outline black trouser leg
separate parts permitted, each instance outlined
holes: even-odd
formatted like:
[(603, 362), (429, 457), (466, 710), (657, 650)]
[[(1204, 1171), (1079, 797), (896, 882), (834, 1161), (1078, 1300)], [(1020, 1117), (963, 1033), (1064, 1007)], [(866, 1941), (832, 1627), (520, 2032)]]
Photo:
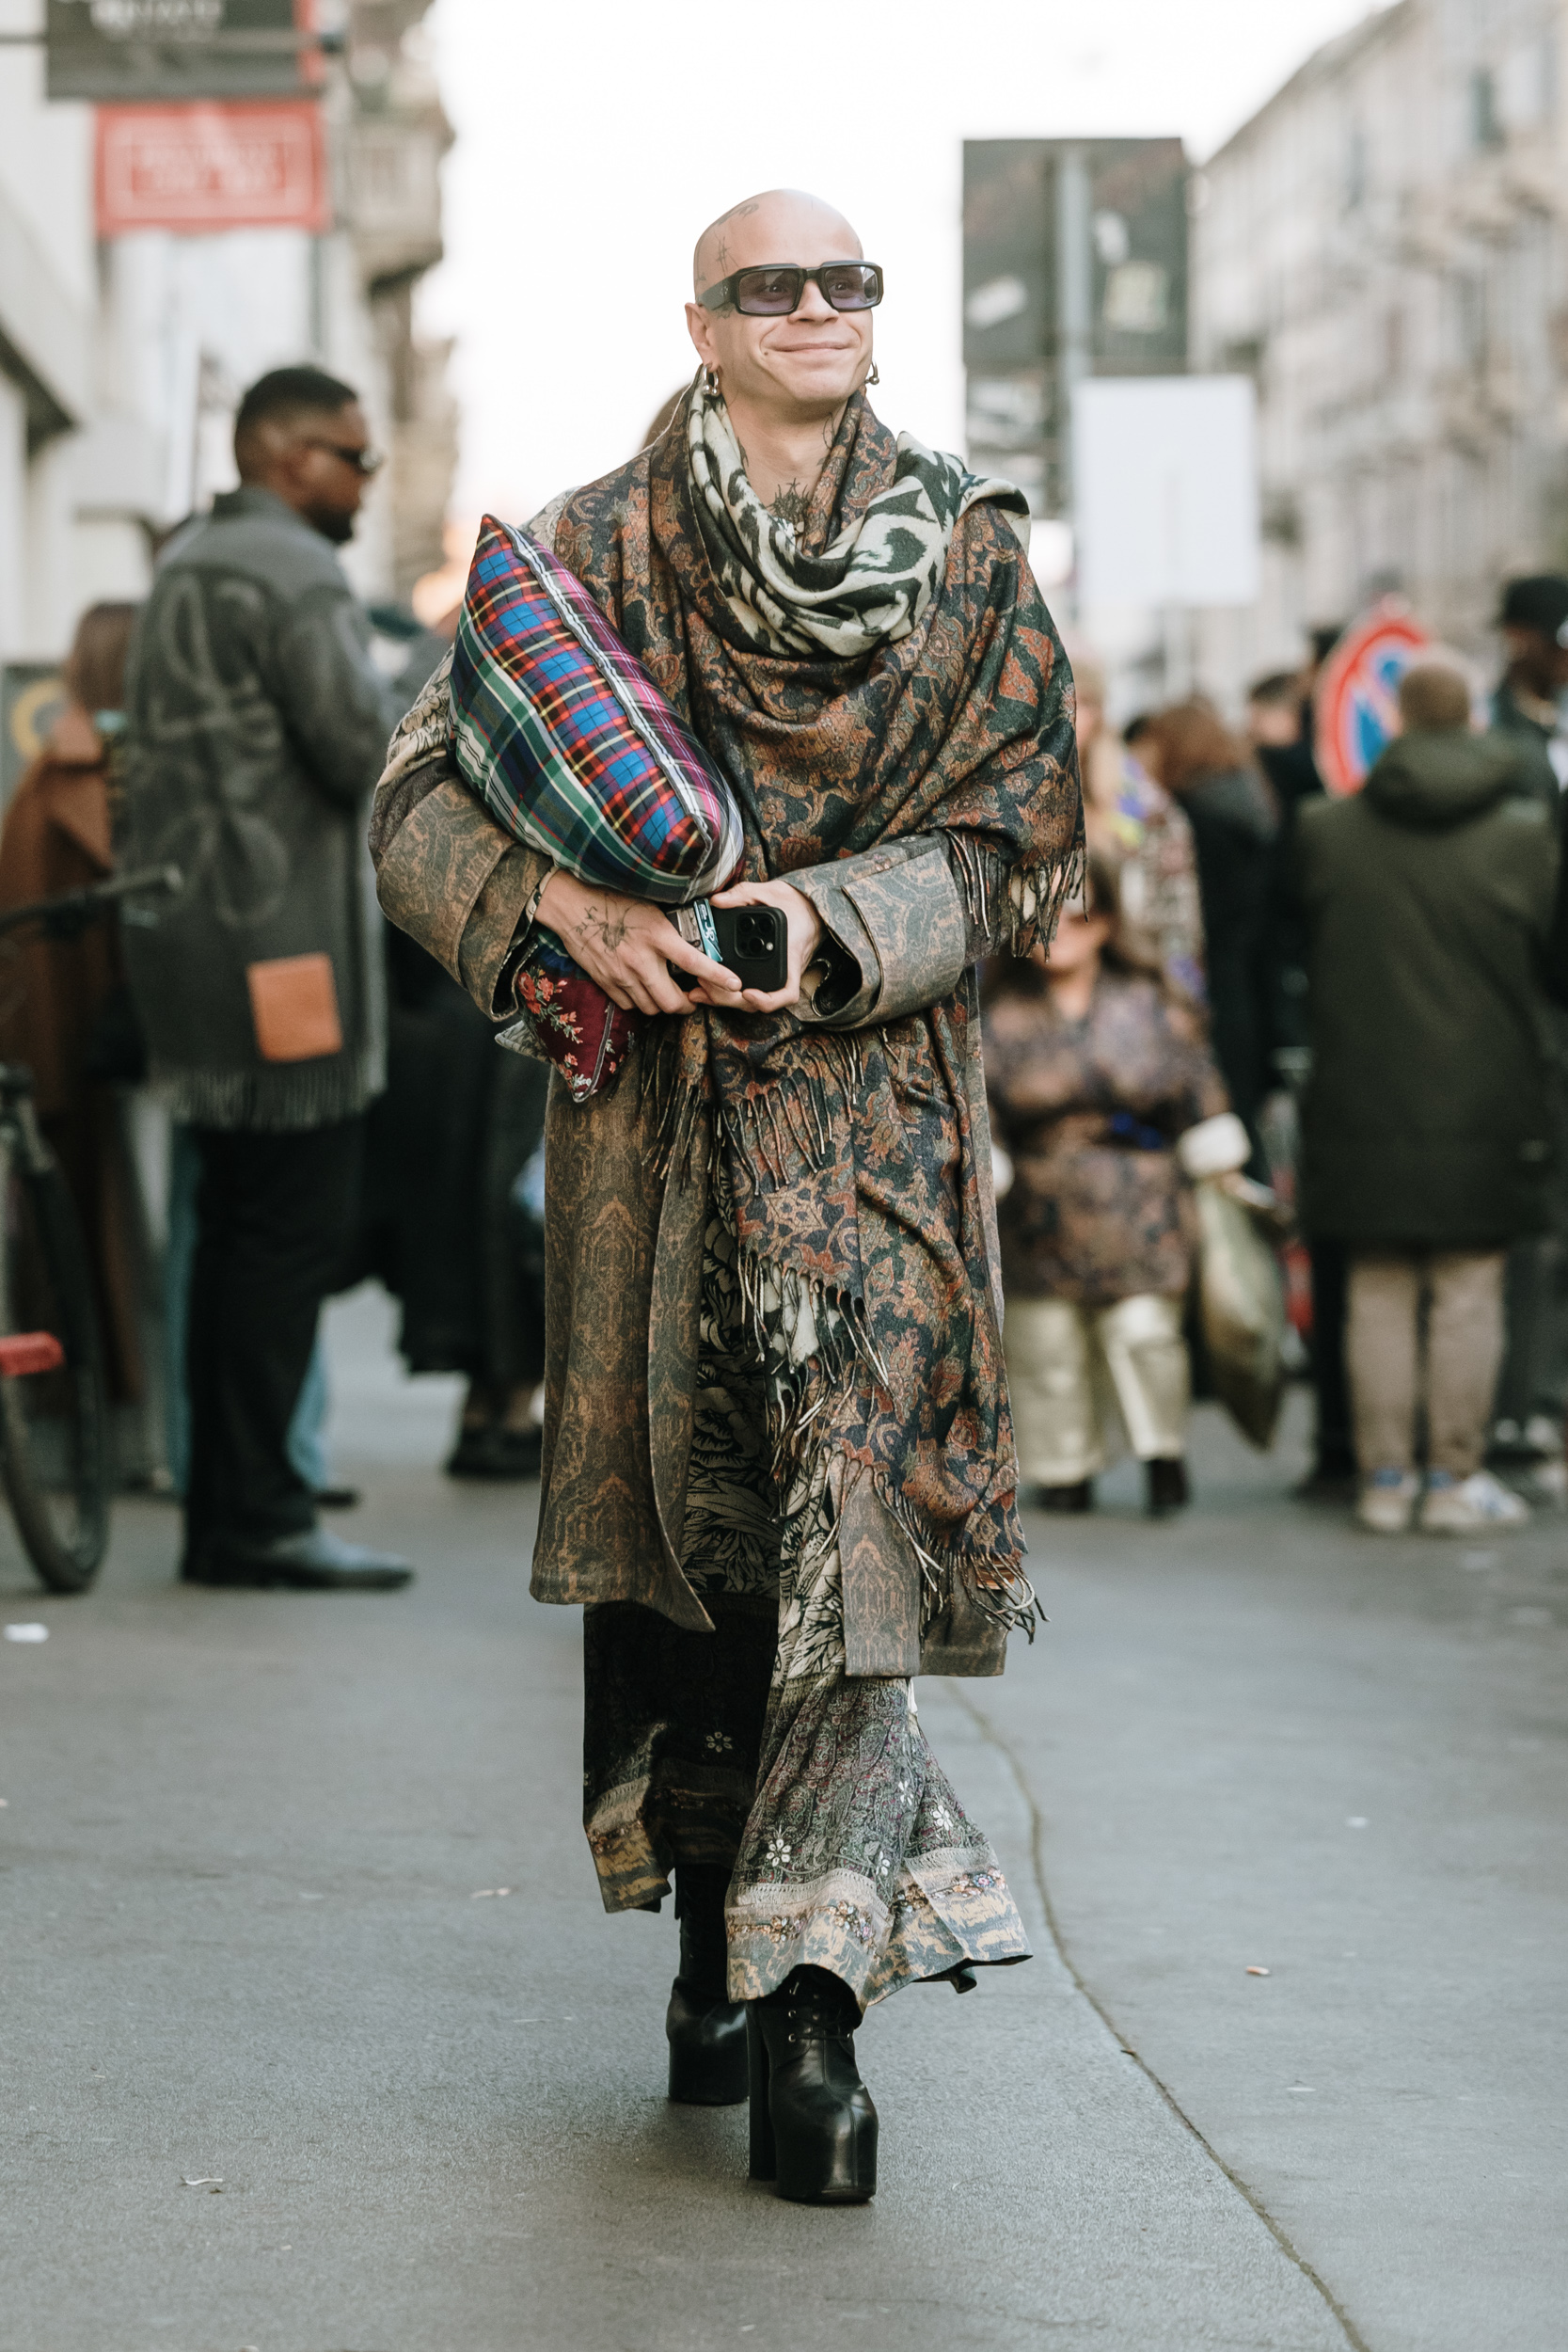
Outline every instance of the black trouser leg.
[(1561, 1242), (1555, 1233), (1517, 1241), (1509, 1251), (1505, 1279), (1505, 1353), (1493, 1408), (1494, 1419), (1513, 1421), (1520, 1428), (1542, 1408), (1556, 1417), (1551, 1404), (1554, 1354), (1560, 1334)]
[(288, 1459), (287, 1435), (311, 1353), (320, 1311), (351, 1242), (358, 1193), (363, 1121), (356, 1119), (305, 1132), (283, 1134), (193, 1129), (201, 1163), (188, 1327), (188, 1375), (192, 1419), (192, 1454), (185, 1509), (187, 1555), (214, 1537), (234, 1535), (255, 1541), (303, 1533), (315, 1523), (311, 1497)]
[(483, 1242), (486, 1311), (486, 1354), (489, 1377), (498, 1394), (544, 1377), (543, 1233), (513, 1201), (513, 1186), (543, 1134), (549, 1066), (511, 1053), (491, 1053), (499, 1066), (491, 1092), (483, 1168)]
[(1318, 1239), (1310, 1243), (1312, 1313), (1312, 1378), (1316, 1404), (1315, 1470), (1326, 1477), (1347, 1476), (1354, 1471), (1355, 1461), (1344, 1348), (1348, 1276), (1347, 1252), (1342, 1242)]
[(584, 1820), (607, 1910), (658, 1907), (672, 1867), (712, 1866), (726, 1883), (754, 1796), (777, 1636), (777, 1599), (708, 1597), (705, 1599), (716, 1629), (708, 1635), (679, 1628), (655, 1610), (631, 1603), (594, 1604), (584, 1610)]

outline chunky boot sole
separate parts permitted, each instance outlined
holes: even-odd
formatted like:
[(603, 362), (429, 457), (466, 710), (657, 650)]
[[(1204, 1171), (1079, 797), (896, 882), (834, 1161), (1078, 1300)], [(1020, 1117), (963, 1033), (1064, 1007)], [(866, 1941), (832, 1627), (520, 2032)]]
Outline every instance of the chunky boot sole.
[(736, 2105), (747, 2099), (750, 2090), (746, 2011), (741, 2004), (715, 2003), (704, 2010), (677, 1996), (672, 1998), (666, 2027), (669, 2043), (669, 2098), (673, 2103), (716, 2106)]
[(821, 2204), (857, 2204), (871, 2201), (877, 2188), (878, 2120), (868, 2093), (858, 2085), (859, 2098), (808, 2116), (788, 2116), (782, 2130), (775, 2122), (771, 2106), (771, 2060), (753, 2006), (747, 2005), (747, 2042), (750, 2080), (750, 2177), (775, 2185), (777, 2195), (787, 2201)]

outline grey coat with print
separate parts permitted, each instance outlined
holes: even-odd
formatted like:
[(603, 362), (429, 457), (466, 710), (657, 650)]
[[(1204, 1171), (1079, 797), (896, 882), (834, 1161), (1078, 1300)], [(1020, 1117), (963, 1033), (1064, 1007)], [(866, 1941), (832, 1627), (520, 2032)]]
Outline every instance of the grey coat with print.
[[(247, 487), (216, 498), (211, 516), (182, 535), (161, 567), (133, 644), (128, 672), (121, 865), (135, 867), (173, 862), (185, 878), (178, 897), (134, 909), (126, 921), (126, 953), (132, 986), (150, 1039), (153, 1075), (168, 1085), (176, 1118), (214, 1128), (303, 1130), (355, 1115), (384, 1084), (385, 1014), (378, 912), (364, 840), (365, 812), (401, 703), (370, 659), (368, 622), (330, 544), (272, 492)], [(305, 1061), (269, 1063), (259, 1051), (246, 977), (250, 964), (322, 953), (331, 964), (343, 1039), (341, 1051)]]

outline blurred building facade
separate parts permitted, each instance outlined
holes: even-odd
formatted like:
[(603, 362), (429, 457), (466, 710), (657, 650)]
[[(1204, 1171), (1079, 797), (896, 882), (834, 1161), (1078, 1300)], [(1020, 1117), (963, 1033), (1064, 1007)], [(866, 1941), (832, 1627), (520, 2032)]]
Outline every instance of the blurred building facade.
[(1206, 165), (1195, 187), (1192, 254), (1194, 367), (1250, 373), (1258, 385), (1264, 546), (1264, 594), (1253, 612), (1203, 616), (1199, 670), (1208, 683), (1233, 695), (1247, 674), (1299, 659), (1306, 628), (1344, 619), (1377, 592), (1397, 587), (1442, 636), (1485, 657), (1498, 580), (1512, 571), (1568, 567), (1568, 15), (1563, 0), (1402, 0), (1318, 52)]
[(1183, 371), (1188, 351), (1186, 159), (1179, 138), (972, 140), (964, 143), (963, 328), (968, 447), (972, 465), (1003, 473), (1025, 489), (1035, 516), (1068, 522), (1072, 513), (1071, 414), (1073, 389), (1086, 375), (1163, 375)]
[[(310, 358), (362, 388), (376, 439), (391, 457), (348, 559), (358, 587), (371, 599), (404, 600), (417, 577), (442, 561), (441, 534), (456, 447), (455, 405), (445, 385), (446, 346), (422, 342), (414, 327), (414, 288), (442, 252), (438, 161), (450, 140), (421, 24), (429, 0), (355, 0), (341, 12), (342, 54), (328, 61), (322, 98), (332, 181), (334, 225), (322, 235), (282, 227), (196, 235), (150, 230), (99, 241), (94, 221), (92, 106), (46, 100), (44, 53), (35, 41), (0, 46), (0, 663), (54, 661), (66, 649), (77, 613), (96, 597), (142, 594), (159, 535), (234, 480), (230, 444), (234, 405), (245, 385), (269, 367)], [(25, 36), (39, 22), (38, 0), (0, 0), (0, 32)]]

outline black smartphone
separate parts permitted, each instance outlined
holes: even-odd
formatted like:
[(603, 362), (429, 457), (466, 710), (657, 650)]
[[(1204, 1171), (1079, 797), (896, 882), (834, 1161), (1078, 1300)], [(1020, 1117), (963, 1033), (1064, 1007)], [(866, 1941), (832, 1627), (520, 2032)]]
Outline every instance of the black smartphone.
[[(788, 971), (786, 917), (781, 909), (766, 904), (722, 909), (702, 900), (695, 906), (702, 951), (738, 975), (744, 987), (762, 993), (773, 993), (785, 986)], [(698, 985), (695, 977), (671, 964), (671, 976), (689, 990)]]
[(764, 993), (781, 990), (787, 981), (787, 923), (784, 911), (768, 903), (725, 909), (710, 908), (719, 948), (717, 960), (737, 974), (745, 987)]

